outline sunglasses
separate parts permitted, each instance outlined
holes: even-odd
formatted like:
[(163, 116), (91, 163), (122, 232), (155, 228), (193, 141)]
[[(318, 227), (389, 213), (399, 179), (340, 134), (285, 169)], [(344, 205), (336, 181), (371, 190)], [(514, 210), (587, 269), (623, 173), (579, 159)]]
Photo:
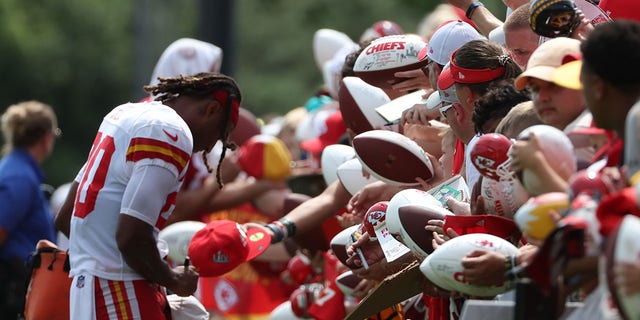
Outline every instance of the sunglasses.
[(453, 104), (447, 104), (449, 105), (445, 105), (439, 108), (439, 111), (441, 115), (443, 118), (447, 118), (445, 114), (447, 111), (453, 107)]

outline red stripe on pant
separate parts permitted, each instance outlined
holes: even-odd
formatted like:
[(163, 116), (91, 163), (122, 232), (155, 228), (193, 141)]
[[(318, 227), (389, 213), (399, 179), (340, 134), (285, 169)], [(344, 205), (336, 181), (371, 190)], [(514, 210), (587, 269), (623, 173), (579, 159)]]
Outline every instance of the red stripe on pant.
[[(124, 281), (102, 280), (106, 284), (107, 292), (103, 291), (101, 286), (101, 279), (96, 277), (95, 282), (95, 293), (96, 319), (101, 320), (107, 320), (112, 319), (109, 312), (119, 320), (134, 319), (152, 319), (167, 320), (171, 319), (170, 309), (168, 305), (164, 288), (158, 285), (150, 283), (144, 280)], [(127, 286), (133, 289), (134, 294), (132, 295), (126, 290)]]

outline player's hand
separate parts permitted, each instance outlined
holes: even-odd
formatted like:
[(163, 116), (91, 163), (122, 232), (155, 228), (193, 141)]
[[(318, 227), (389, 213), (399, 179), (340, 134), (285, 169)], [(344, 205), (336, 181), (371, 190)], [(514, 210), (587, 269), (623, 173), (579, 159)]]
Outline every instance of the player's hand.
[(184, 267), (186, 266), (179, 266), (173, 269), (173, 271), (176, 275), (176, 280), (173, 286), (167, 288), (172, 292), (180, 296), (184, 297), (192, 295), (196, 290), (197, 288), (199, 276), (194, 267), (192, 266)]

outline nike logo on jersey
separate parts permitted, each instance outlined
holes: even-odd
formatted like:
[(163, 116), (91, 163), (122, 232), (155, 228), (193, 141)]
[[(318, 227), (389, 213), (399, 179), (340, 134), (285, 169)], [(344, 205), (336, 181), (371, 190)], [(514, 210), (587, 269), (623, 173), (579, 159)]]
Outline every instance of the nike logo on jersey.
[(163, 130), (163, 131), (172, 141), (177, 142), (178, 138), (178, 135), (176, 134), (173, 135), (168, 132), (164, 129)]

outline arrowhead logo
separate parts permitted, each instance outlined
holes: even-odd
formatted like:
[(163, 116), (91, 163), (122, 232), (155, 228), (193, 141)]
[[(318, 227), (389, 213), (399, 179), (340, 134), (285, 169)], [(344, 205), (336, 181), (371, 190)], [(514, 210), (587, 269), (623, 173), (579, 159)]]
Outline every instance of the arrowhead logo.
[(178, 135), (177, 134), (173, 134), (173, 135), (168, 132), (164, 129), (163, 130), (163, 131), (172, 141), (177, 142), (178, 138)]
[(463, 73), (459, 72), (458, 73), (458, 78), (460, 79), (464, 79), (465, 77)]

